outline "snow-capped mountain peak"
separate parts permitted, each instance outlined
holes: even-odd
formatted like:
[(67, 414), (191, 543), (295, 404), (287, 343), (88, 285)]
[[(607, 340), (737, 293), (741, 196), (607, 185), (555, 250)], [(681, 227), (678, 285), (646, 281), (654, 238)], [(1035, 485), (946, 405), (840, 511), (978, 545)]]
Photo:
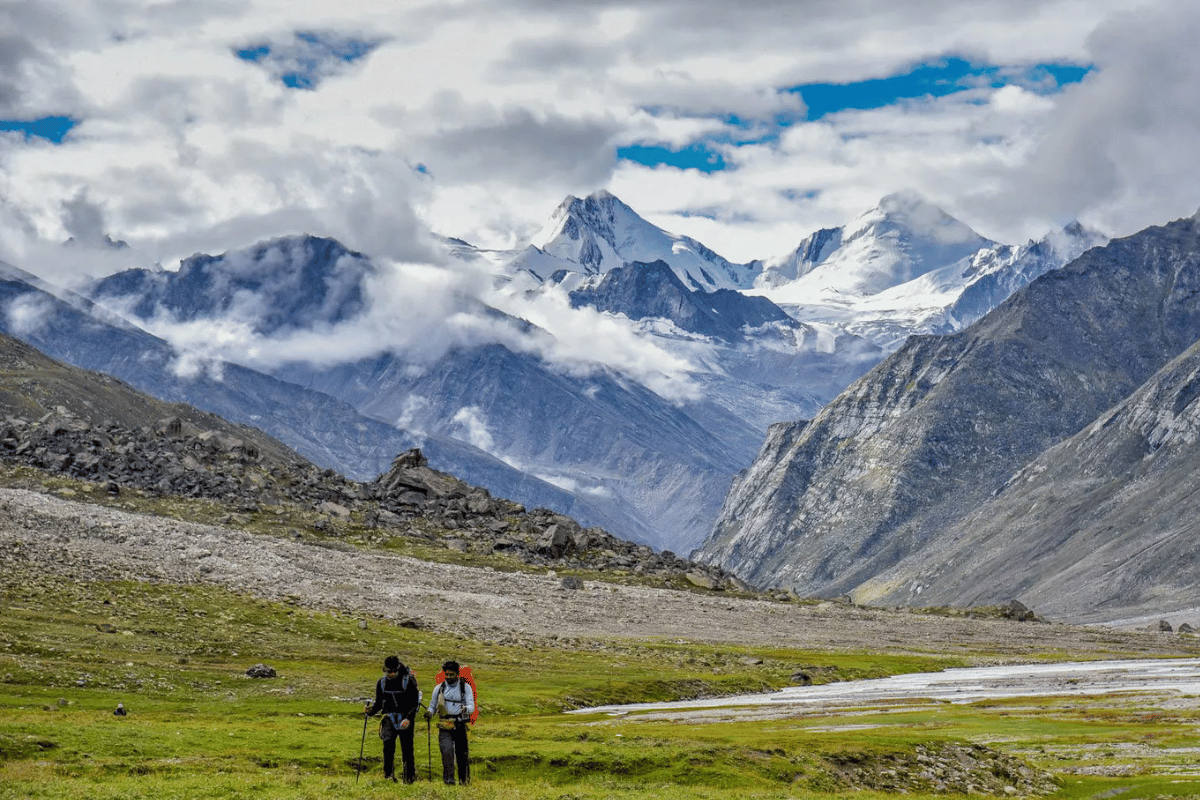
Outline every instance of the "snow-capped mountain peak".
[(765, 270), (763, 275), (775, 275), (775, 280), (760, 279), (758, 288), (778, 304), (800, 304), (831, 295), (861, 297), (873, 295), (960, 260), (995, 243), (983, 237), (915, 192), (905, 191), (887, 195), (873, 208), (865, 212), (844, 228), (821, 231), (820, 247), (812, 259), (813, 242), (806, 241), (801, 247), (809, 254), (809, 261), (793, 270), (798, 277), (788, 283), (780, 280), (787, 275), (785, 270)]
[(712, 291), (723, 288), (749, 288), (758, 271), (758, 264), (734, 264), (693, 239), (665, 231), (649, 222), (607, 190), (599, 190), (583, 198), (568, 196), (557, 208), (546, 225), (530, 243), (545, 253), (576, 265), (575, 269), (586, 274), (601, 274), (633, 262), (649, 263), (664, 260), (688, 287), (695, 290)]
[(894, 233), (898, 236), (918, 239), (944, 245), (965, 244), (977, 242), (983, 239), (966, 225), (948, 214), (916, 192), (910, 190), (893, 193), (883, 197), (875, 207), (863, 213), (846, 228), (844, 235), (847, 240), (866, 234), (883, 235)]

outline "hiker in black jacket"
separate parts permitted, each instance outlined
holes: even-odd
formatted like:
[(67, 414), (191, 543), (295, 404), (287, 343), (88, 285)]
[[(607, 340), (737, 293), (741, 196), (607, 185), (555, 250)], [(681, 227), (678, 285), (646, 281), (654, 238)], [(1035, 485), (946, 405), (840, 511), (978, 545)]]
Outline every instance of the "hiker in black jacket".
[(383, 765), (386, 779), (397, 781), (394, 771), (394, 758), (397, 738), (400, 741), (405, 783), (413, 783), (416, 778), (414, 754), (414, 721), (421, 699), (415, 676), (410, 671), (395, 655), (387, 657), (384, 662), (384, 675), (376, 685), (374, 704), (366, 706), (365, 713), (368, 718), (378, 713), (383, 713), (379, 734), (383, 742)]

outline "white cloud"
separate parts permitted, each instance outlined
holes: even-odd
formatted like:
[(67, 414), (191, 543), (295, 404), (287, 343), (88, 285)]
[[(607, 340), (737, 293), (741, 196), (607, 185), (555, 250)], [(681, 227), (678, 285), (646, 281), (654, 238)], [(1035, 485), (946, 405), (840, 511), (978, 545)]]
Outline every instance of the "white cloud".
[[(852, 0), (841, 2), (624, 0), (462, 0), (450, 3), (370, 0), (136, 2), (132, 0), (41, 0), (0, 7), (0, 115), (13, 120), (65, 114), (81, 121), (60, 146), (14, 134), (0, 136), (0, 256), (40, 252), (37, 239), (57, 245), (84, 222), (76, 198), (85, 198), (108, 234), (167, 266), (195, 251), (216, 253), (282, 234), (306, 232), (337, 237), (352, 247), (402, 262), (436, 260), (426, 238), (430, 229), (486, 246), (517, 246), (565, 196), (607, 187), (651, 220), (739, 260), (782, 253), (818, 226), (842, 224), (890, 190), (919, 188), (986, 235), (1015, 240), (1038, 234), (1068, 217), (1089, 216), (1117, 234), (1188, 212), (1200, 203), (1190, 179), (1197, 165), (1196, 70), (1190, 57), (1198, 12), (1183, 3), (1118, 0)], [(1096, 63), (1097, 71), (1062, 94), (1040, 94), (1026, 88), (982, 86), (968, 94), (841, 114), (781, 129), (775, 120), (799, 118), (804, 98), (781, 90), (796, 84), (876, 79), (951, 55), (1013, 68), (1046, 62)], [(731, 169), (707, 174), (617, 162), (615, 148), (634, 142), (680, 147), (702, 137), (760, 144), (721, 150)], [(40, 256), (22, 264), (52, 275), (101, 267)], [(311, 90), (288, 89), (279, 78), (294, 68), (311, 69), (317, 81)], [(374, 50), (348, 61), (336, 55), (352, 42), (371, 42)], [(237, 49), (271, 47), (259, 64), (236, 57)]]
[(43, 327), (47, 315), (51, 310), (51, 302), (43, 295), (30, 293), (16, 297), (5, 305), (2, 310), (7, 320), (9, 328), (18, 335), (26, 335), (35, 333)]
[[(365, 275), (363, 294), (368, 303), (362, 313), (331, 324), (318, 322), (322, 314), (312, 312), (317, 321), (300, 331), (290, 326), (265, 330), (260, 324), (272, 301), (267, 294), (243, 289), (231, 292), (229, 306), (218, 316), (183, 320), (163, 311), (142, 324), (147, 330), (193, 356), (180, 363), (184, 372), (221, 359), (269, 371), (297, 361), (326, 366), (394, 353), (417, 370), (433, 362), (452, 349), (497, 342), (514, 351), (535, 354), (555, 370), (582, 378), (606, 369), (640, 381), (664, 397), (681, 401), (694, 399), (698, 390), (687, 375), (692, 365), (683, 358), (660, 349), (653, 341), (637, 335), (630, 321), (588, 308), (573, 309), (562, 292), (524, 294), (496, 287), (486, 263), (457, 261), (445, 264), (375, 260), (376, 270)], [(331, 285), (326, 281), (330, 305), (349, 295), (352, 287)], [(233, 252), (225, 256), (226, 269), (236, 272), (247, 257)], [(358, 269), (343, 271), (345, 281), (358, 280)], [(267, 291), (289, 291), (276, 280)], [(107, 299), (106, 304), (121, 312), (120, 300)]]
[(578, 479), (556, 473), (552, 474), (535, 473), (536, 477), (559, 488), (576, 495), (582, 495), (605, 499), (611, 499), (616, 496), (611, 487), (585, 483)]
[(1200, 169), (1200, 109), (1194, 100), (1200, 93), (1200, 65), (1190, 51), (1200, 34), (1200, 7), (1163, 1), (1106, 20), (1087, 41), (1088, 50), (1098, 69), (1083, 82), (1067, 89), (1036, 136), (1029, 156), (1003, 177), (998, 202), (988, 204), (1000, 213), (1067, 219), (1081, 215), (1121, 235), (1191, 213), (1200, 203), (1200, 184), (1193, 179)]
[(482, 417), (481, 409), (474, 406), (469, 406), (459, 409), (451, 420), (451, 431), (455, 437), (464, 441), (486, 452), (491, 452), (494, 444), (491, 436), (487, 429), (486, 421)]

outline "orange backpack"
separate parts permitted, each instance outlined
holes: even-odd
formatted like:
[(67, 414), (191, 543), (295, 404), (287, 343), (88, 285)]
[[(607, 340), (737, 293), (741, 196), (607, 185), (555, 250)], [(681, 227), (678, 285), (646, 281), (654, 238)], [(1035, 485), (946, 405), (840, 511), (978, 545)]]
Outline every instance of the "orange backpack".
[[(472, 689), (474, 700), (474, 710), (470, 717), (470, 722), (473, 726), (478, 719), (480, 712), (479, 694), (473, 677), (472, 668), (468, 666), (460, 666), (459, 677), (466, 682)], [(435, 679), (435, 692), (437, 687), (445, 682), (445, 672), (440, 670)]]

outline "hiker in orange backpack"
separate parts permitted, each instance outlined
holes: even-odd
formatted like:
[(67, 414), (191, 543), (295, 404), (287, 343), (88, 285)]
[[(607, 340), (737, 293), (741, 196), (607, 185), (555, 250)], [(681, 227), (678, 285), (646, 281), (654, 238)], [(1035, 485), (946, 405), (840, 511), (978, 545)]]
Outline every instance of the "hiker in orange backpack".
[(460, 673), (460, 666), (457, 661), (449, 660), (442, 665), (444, 681), (437, 684), (424, 715), (426, 720), (436, 717), (439, 731), (439, 745), (443, 768), (443, 780), (446, 785), (455, 785), (455, 773), (457, 765), (458, 782), (464, 784), (469, 782), (469, 757), (466, 724), (476, 712), (475, 694), (470, 683)]

